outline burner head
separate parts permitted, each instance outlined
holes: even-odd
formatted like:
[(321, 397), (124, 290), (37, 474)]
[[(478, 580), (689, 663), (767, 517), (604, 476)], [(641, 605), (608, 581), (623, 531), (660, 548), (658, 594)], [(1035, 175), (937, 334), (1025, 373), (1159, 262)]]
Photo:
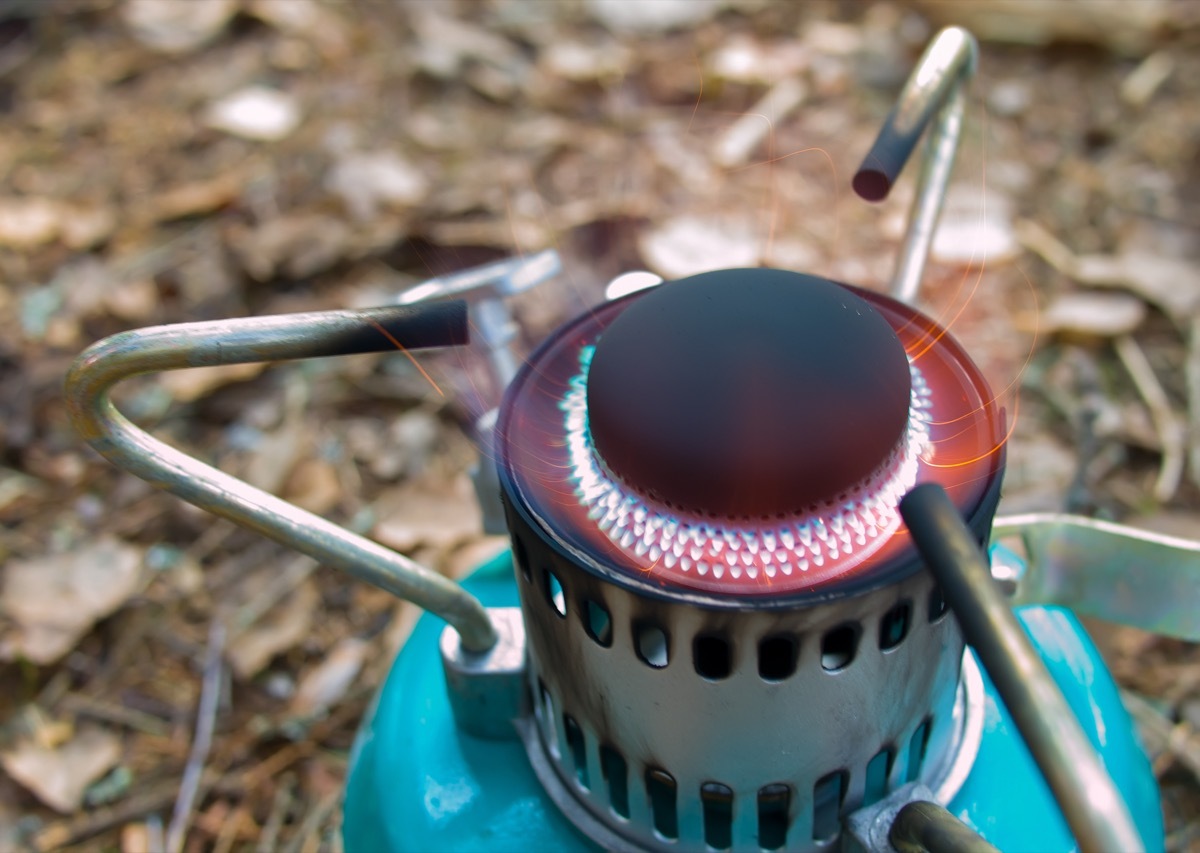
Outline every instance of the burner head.
[(815, 277), (773, 269), (735, 269), (702, 274), (659, 286), (631, 305), (605, 329), (596, 346), (587, 381), (587, 405), (591, 435), (597, 453), (613, 476), (630, 490), (669, 507), (714, 519), (769, 519), (798, 515), (853, 489), (888, 462), (902, 441), (909, 418), (911, 376), (903, 344), (881, 313), (846, 287)]
[(899, 498), (919, 482), (937, 482), (948, 489), (965, 516), (973, 517), (998, 484), (1003, 454), (1003, 416), (983, 378), (943, 327), (887, 296), (807, 275), (755, 268), (702, 274), (608, 302), (563, 327), (536, 352), (508, 390), (497, 424), (500, 475), (506, 498), (534, 518), (539, 531), (600, 575), (640, 588), (679, 589), (771, 600), (857, 581), (873, 584), (896, 571), (912, 571), (917, 561), (898, 514)]
[(1003, 467), (1003, 415), (971, 360), (938, 324), (887, 296), (804, 275), (774, 270), (734, 270), (696, 276), (612, 301), (565, 325), (533, 355), (507, 391), (496, 424), (498, 465), (527, 640), (529, 693), (535, 715), (521, 730), (531, 762), (546, 790), (573, 823), (608, 850), (830, 849), (843, 816), (868, 798), (918, 779), (936, 790), (952, 790), (973, 758), (968, 693), (961, 634), (897, 514), (900, 497), (921, 481), (945, 485), (981, 543), (987, 540)]

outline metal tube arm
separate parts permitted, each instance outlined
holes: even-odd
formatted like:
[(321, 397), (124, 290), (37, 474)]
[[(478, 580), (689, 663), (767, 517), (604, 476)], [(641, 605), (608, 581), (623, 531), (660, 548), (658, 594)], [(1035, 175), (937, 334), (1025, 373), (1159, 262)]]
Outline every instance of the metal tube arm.
[(149, 435), (120, 414), (110, 398), (110, 391), (118, 382), (136, 375), (175, 369), (456, 345), (468, 341), (465, 304), (456, 302), (416, 307), (398, 306), (354, 311), (332, 311), (159, 326), (115, 335), (95, 344), (78, 357), (67, 374), (64, 394), (73, 426), (92, 447), (116, 465), (193, 504), (358, 577), (441, 616), (459, 631), (465, 649), (484, 652), (496, 643), (496, 633), (482, 604), (457, 584), (395, 552), (209, 466)]
[(901, 500), (899, 509), (921, 557), (937, 579), (970, 645), (974, 648), (1005, 703), (1057, 801), (1076, 840), (1085, 853), (1134, 852), (1146, 849), (1126, 804), (1073, 713), (994, 581), (983, 553), (943, 487), (928, 482), (914, 488)]
[(962, 28), (950, 27), (942, 30), (929, 45), (903, 87), (896, 106), (892, 110), (852, 182), (853, 189), (865, 200), (875, 202), (886, 198), (926, 128), (932, 125), (906, 233), (890, 286), (892, 295), (910, 304), (915, 299), (956, 154), (965, 112), (964, 85), (976, 71), (978, 48), (974, 37)]

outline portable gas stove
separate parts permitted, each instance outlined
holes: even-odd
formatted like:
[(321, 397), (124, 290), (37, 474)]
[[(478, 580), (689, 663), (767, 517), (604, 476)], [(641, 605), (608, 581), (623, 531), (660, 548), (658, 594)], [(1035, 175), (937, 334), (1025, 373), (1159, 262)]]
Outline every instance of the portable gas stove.
[[(419, 604), (436, 615), (423, 618), (399, 656), (356, 743), (345, 804), (344, 837), (349, 850), (988, 850), (1154, 850), (1164, 846), (1157, 788), (1113, 683), (1072, 611), (1200, 639), (1198, 545), (1063, 515), (993, 520), (1000, 493), (1007, 420), (982, 375), (946, 330), (911, 306), (954, 157), (976, 46), (968, 33), (950, 28), (926, 52), (853, 185), (864, 198), (883, 198), (927, 126), (934, 126), (891, 297), (801, 273), (769, 269), (722, 270), (668, 282), (608, 301), (558, 329), (518, 370), (505, 298), (555, 274), (558, 260), (549, 253), (426, 282), (391, 307), (168, 326), (116, 335), (81, 355), (68, 380), (68, 399), (78, 428), (99, 452), (156, 485)], [(125, 376), (164, 369), (458, 344), (466, 339), (466, 304), (442, 299), (470, 296), (504, 402), (476, 425), (483, 458), (476, 477), (487, 520), (511, 535), (512, 549), (458, 585), (390, 551), (197, 462), (140, 431), (114, 409), (107, 392)], [(1002, 548), (980, 551), (995, 533), (1022, 535), (1029, 562)]]

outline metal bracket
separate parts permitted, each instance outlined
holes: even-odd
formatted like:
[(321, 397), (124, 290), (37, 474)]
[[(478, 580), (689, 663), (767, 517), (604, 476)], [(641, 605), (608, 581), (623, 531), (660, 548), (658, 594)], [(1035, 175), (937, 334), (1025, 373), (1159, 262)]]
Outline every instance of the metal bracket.
[[(513, 346), (520, 332), (504, 299), (532, 289), (561, 272), (561, 262), (556, 250), (545, 250), (532, 255), (506, 259), (428, 280), (401, 293), (396, 300), (401, 305), (413, 305), (449, 299), (465, 299), (470, 301), (474, 329), (487, 350), (498, 400), (517, 373), (520, 359)], [(483, 516), (484, 532), (490, 535), (502, 535), (508, 533), (501, 502), (498, 473), (495, 468), (494, 433), (497, 411), (494, 407), (479, 417), (474, 425), (474, 438), (480, 453), (480, 460), (470, 473)]]
[[(1026, 562), (1023, 572), (1006, 563), (999, 568), (1013, 605), (1038, 604), (1061, 605), (1083, 615), (1141, 628), (1146, 631), (1195, 642), (1200, 641), (1200, 543), (1079, 516), (1059, 514), (1032, 514), (996, 518), (993, 525), (993, 541), (1017, 537), (1024, 546)], [(997, 574), (995, 560), (991, 572)]]
[(460, 729), (476, 736), (493, 739), (518, 737), (513, 721), (530, 714), (526, 685), (526, 648), (525, 633), (520, 607), (487, 609), (498, 636), (498, 642), (486, 652), (473, 652), (463, 647), (459, 634), (449, 628), (443, 631), (439, 644), (451, 707), (456, 723)]

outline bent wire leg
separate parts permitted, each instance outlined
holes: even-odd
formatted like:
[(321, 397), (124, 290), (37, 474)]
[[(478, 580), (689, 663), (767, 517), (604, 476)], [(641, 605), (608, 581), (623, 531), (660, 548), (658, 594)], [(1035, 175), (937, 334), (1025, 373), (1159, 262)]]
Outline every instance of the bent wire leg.
[(906, 82), (897, 102), (853, 180), (853, 189), (865, 200), (875, 202), (886, 198), (923, 133), (932, 124), (905, 237), (890, 285), (890, 294), (911, 305), (916, 296), (958, 147), (965, 109), (964, 86), (976, 69), (978, 49), (974, 36), (962, 28), (950, 27), (941, 31), (929, 45)]
[(411, 601), (447, 620), (461, 634), (463, 646), (471, 651), (485, 651), (496, 643), (496, 633), (481, 603), (455, 583), (397, 553), (211, 467), (147, 434), (122, 415), (110, 399), (110, 391), (118, 382), (136, 375), (175, 369), (456, 345), (467, 342), (466, 308), (462, 302), (415, 307), (398, 306), (354, 311), (333, 311), (169, 325), (122, 333), (96, 343), (76, 359), (65, 380), (65, 396), (71, 420), (85, 441), (114, 464), (191, 503)]

